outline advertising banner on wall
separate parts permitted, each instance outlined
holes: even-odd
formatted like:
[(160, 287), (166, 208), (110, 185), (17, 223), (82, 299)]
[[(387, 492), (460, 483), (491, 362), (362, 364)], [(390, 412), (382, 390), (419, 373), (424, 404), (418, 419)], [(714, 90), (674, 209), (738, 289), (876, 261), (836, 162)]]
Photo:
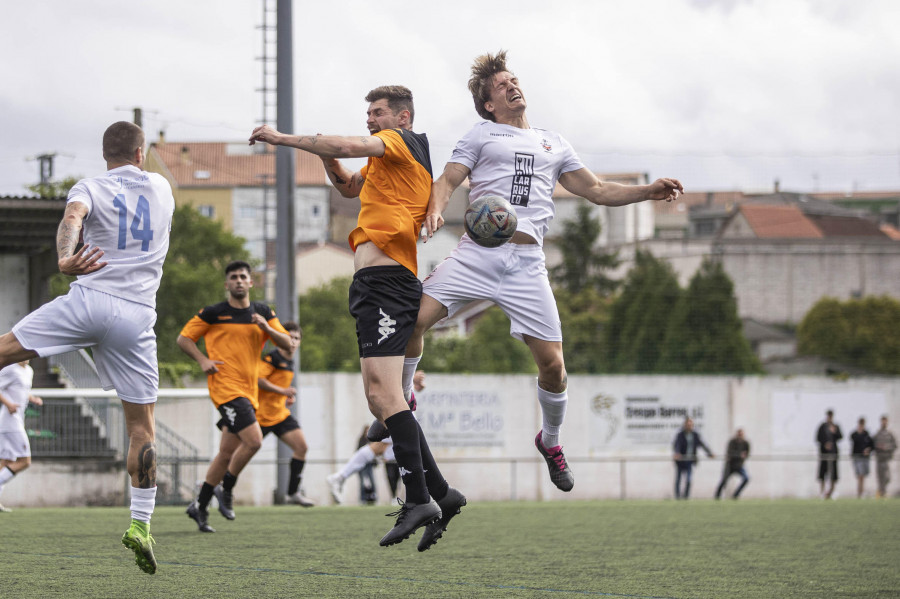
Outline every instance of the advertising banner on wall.
[(417, 400), (424, 409), (416, 411), (422, 428), (427, 432), (429, 445), (433, 448), (471, 448), (504, 447), (506, 420), (500, 390), (481, 383), (481, 379), (476, 379), (473, 388), (457, 387), (453, 388), (427, 389), (417, 394)]
[(614, 451), (648, 451), (652, 453), (668, 450), (687, 417), (694, 419), (695, 428), (709, 442), (727, 435), (727, 385), (723, 382), (686, 379), (677, 386), (669, 385), (636, 385), (614, 379), (611, 384), (604, 385), (604, 390), (590, 398), (591, 430), (591, 451), (600, 453)]

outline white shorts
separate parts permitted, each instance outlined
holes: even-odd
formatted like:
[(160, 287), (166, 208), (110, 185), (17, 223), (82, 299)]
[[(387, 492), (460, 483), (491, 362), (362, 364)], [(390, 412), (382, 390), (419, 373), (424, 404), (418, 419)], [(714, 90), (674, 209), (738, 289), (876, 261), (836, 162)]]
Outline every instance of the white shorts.
[(447, 308), (449, 318), (473, 300), (489, 300), (498, 305), (511, 320), (510, 335), (521, 340), (527, 335), (546, 341), (562, 341), (561, 325), (555, 299), (551, 290), (542, 247), (536, 244), (519, 244), (507, 243), (497, 248), (484, 248), (464, 237), (450, 255), (434, 269), (423, 282), (423, 293), (435, 299)]
[(72, 285), (68, 294), (57, 298), (24, 318), (12, 328), (14, 335), (26, 349), (33, 350), (44, 357), (90, 347), (104, 390), (115, 389), (120, 400), (142, 404), (154, 403), (157, 399), (159, 382), (156, 337), (153, 328), (156, 321), (156, 312), (154, 308), (77, 285)]
[(26, 431), (23, 429), (19, 431), (0, 432), (0, 460), (14, 461), (20, 458), (31, 456), (30, 446)]

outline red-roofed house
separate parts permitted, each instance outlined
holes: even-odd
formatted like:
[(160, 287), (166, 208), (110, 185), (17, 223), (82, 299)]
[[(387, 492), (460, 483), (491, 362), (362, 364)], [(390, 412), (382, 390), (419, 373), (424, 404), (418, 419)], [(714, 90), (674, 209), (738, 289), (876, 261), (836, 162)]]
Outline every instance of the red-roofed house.
[(800, 209), (795, 206), (767, 205), (762, 204), (745, 204), (738, 207), (725, 224), (720, 232), (719, 237), (724, 239), (737, 238), (821, 238), (825, 236), (810, 219), (806, 217)]
[[(250, 146), (245, 142), (166, 142), (162, 140), (150, 145), (145, 169), (163, 174), (171, 184), (177, 205), (191, 204), (206, 216), (220, 221), (225, 228), (247, 240), (246, 246), (256, 259), (264, 260), (265, 256), (265, 239), (275, 239), (275, 152), (265, 144)], [(295, 154), (295, 204), (296, 224), (295, 239), (298, 243), (325, 241), (329, 239), (329, 195), (332, 187), (318, 157), (298, 150)]]

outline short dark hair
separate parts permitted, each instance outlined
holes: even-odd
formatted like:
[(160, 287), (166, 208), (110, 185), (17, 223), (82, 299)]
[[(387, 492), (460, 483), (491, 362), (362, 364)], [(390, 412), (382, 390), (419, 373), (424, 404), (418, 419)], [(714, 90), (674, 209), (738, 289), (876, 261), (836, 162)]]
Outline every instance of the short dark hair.
[(230, 273), (234, 271), (244, 269), (248, 271), (248, 273), (252, 271), (250, 266), (247, 262), (240, 260), (236, 260), (231, 262), (226, 266), (225, 271), (226, 276)]
[(826, 411), (826, 416), (833, 416), (834, 413), (833, 410), (830, 409)]
[(111, 162), (120, 161), (132, 161), (136, 150), (143, 147), (145, 138), (142, 129), (135, 124), (127, 121), (119, 121), (109, 126), (104, 133), (102, 144), (104, 159)]
[(501, 50), (495, 55), (485, 54), (476, 58), (471, 68), (471, 75), (468, 83), (468, 87), (473, 99), (477, 113), (484, 119), (496, 122), (494, 115), (483, 106), (489, 99), (494, 77), (497, 73), (510, 72), (506, 64), (507, 51)]
[(281, 324), (287, 332), (295, 331), (299, 332), (302, 338), (302, 330), (298, 323), (294, 321), (286, 321)]
[(399, 85), (388, 85), (384, 86), (380, 86), (372, 90), (366, 95), (365, 100), (370, 103), (383, 99), (387, 99), (389, 107), (395, 115), (404, 110), (408, 110), (410, 114), (410, 124), (413, 123), (415, 111), (414, 112), (413, 94), (407, 87)]

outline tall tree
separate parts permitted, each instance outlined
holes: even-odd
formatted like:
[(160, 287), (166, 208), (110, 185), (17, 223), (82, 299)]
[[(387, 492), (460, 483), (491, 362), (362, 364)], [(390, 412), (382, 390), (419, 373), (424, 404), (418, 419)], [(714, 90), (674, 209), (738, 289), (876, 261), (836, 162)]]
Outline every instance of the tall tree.
[(611, 299), (602, 296), (595, 288), (587, 288), (577, 293), (570, 292), (563, 288), (555, 290), (562, 328), (566, 370), (573, 374), (592, 374), (610, 371), (610, 347), (606, 341), (606, 329), (610, 321)]
[(732, 282), (720, 264), (707, 258), (692, 278), (687, 290), (682, 296), (669, 322), (657, 371), (679, 373), (759, 373), (763, 370), (743, 333)]
[(348, 292), (351, 282), (350, 277), (340, 277), (332, 280), (318, 287), (311, 289), (299, 297), (298, 312), (303, 332), (300, 354), (301, 368), (305, 371), (333, 371), (358, 372), (360, 367), (355, 322), (348, 309)]
[(563, 221), (561, 234), (554, 240), (562, 255), (561, 263), (549, 270), (552, 283), (573, 293), (577, 293), (588, 288), (592, 288), (602, 295), (608, 295), (616, 289), (618, 282), (608, 277), (606, 272), (617, 267), (621, 262), (617, 252), (609, 252), (595, 245), (602, 229), (602, 225), (599, 219), (592, 216), (590, 205), (583, 203), (578, 206), (575, 219)]
[[(170, 246), (163, 270), (163, 275), (157, 298), (157, 323), (155, 328), (158, 340), (159, 362), (187, 362), (191, 361), (177, 347), (175, 342), (180, 331), (186, 322), (204, 306), (224, 301), (224, 267), (233, 260), (251, 261), (249, 252), (245, 249), (243, 238), (234, 235), (224, 229), (221, 223), (202, 216), (191, 205), (183, 205), (175, 209), (170, 238)], [(261, 292), (255, 288), (250, 291), (252, 299), (258, 299)]]
[(77, 176), (72, 177), (67, 177), (57, 181), (52, 181), (45, 183), (40, 183), (27, 186), (30, 191), (45, 199), (66, 198), (69, 190), (83, 177)]
[(532, 373), (537, 371), (529, 349), (521, 342), (511, 337), (509, 333), (509, 320), (498, 307), (494, 306), (485, 311), (477, 322), (472, 333), (466, 338), (453, 336), (439, 337), (429, 334), (426, 338), (425, 352), (420, 366), (427, 371), (469, 373)]
[(613, 302), (605, 343), (608, 349), (611, 372), (630, 373), (654, 372), (659, 360), (670, 317), (680, 298), (682, 292), (675, 273), (670, 264), (653, 256), (650, 252), (638, 250), (635, 256), (635, 263), (626, 276), (621, 292)]
[(824, 298), (815, 304), (806, 315), (798, 328), (798, 352), (808, 355), (818, 355), (874, 372), (893, 375), (900, 374), (900, 301), (886, 296), (853, 299), (843, 302), (833, 298)]

